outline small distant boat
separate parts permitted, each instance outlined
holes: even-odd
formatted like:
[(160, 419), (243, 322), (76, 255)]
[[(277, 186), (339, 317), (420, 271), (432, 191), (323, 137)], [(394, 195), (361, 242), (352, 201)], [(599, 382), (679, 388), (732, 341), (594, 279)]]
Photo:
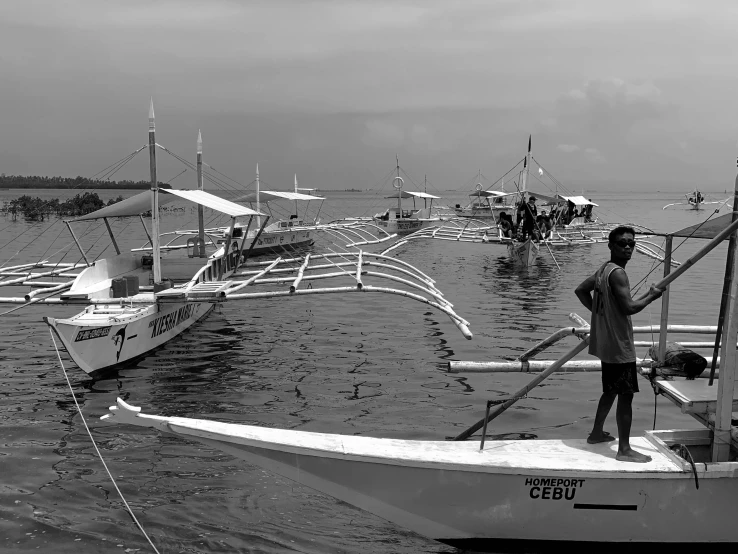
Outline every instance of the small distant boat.
[[(289, 219), (278, 219), (262, 228), (261, 219), (257, 215), (255, 228), (245, 227), (238, 223), (234, 229), (233, 234), (235, 238), (242, 238), (246, 232), (246, 238), (251, 242), (250, 255), (257, 255), (267, 253), (281, 253), (306, 248), (313, 244), (315, 228), (318, 224), (320, 212), (325, 198), (312, 194), (317, 190), (298, 187), (297, 175), (294, 179), (294, 191), (273, 191), (261, 190), (260, 183), (259, 169), (257, 164), (256, 173), (256, 191), (233, 199), (237, 202), (255, 204), (256, 211), (260, 211), (263, 205), (271, 212), (268, 201), (262, 201), (263, 195), (275, 199), (281, 199), (294, 202), (294, 212)], [(311, 219), (307, 219), (310, 201), (320, 201), (320, 205)], [(304, 216), (299, 215), (299, 202), (305, 202)], [(215, 235), (228, 233), (228, 229), (222, 228), (214, 230)]]
[(684, 195), (685, 199), (682, 201), (665, 205), (662, 209), (677, 207), (692, 210), (701, 210), (706, 205), (715, 205), (720, 204), (729, 206), (730, 199), (719, 201), (717, 201), (705, 196), (702, 192), (695, 188), (694, 190)]
[[(490, 189), (485, 190), (481, 182), (477, 182), (475, 190), (470, 193), (471, 202), (464, 207), (458, 204), (454, 207), (453, 211), (457, 217), (478, 219), (479, 220), (486, 220), (490, 219), (496, 222), (499, 219), (500, 213), (511, 213), (514, 209), (513, 198), (517, 196), (517, 192), (504, 192), (504, 181), (501, 185), (502, 190), (499, 191)], [(481, 171), (478, 171), (478, 180), (481, 180)]]
[[(397, 208), (391, 207), (382, 212), (370, 217), (347, 218), (340, 221), (357, 221), (370, 222), (390, 234), (405, 235), (430, 227), (442, 221), (441, 216), (434, 212), (433, 201), (441, 198), (426, 192), (418, 192), (403, 190), (404, 180), (400, 175), (399, 159), (396, 166), (397, 175), (393, 178), (392, 185), (396, 192), (384, 198), (389, 199), (397, 199)], [(413, 209), (403, 208), (402, 199), (413, 199)], [(423, 208), (418, 207), (415, 202), (423, 199)]]

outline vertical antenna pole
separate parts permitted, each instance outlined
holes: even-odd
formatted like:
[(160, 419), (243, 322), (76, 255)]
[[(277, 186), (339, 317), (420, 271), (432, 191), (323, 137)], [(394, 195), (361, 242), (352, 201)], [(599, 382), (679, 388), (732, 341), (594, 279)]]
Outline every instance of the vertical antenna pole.
[[(260, 191), (259, 168), (257, 162), (256, 171), (256, 211), (260, 213)], [(261, 228), (261, 222), (260, 215), (257, 215), (257, 227)]]
[(158, 186), (156, 169), (156, 155), (155, 124), (153, 98), (150, 105), (149, 120), (149, 146), (150, 172), (152, 199), (152, 238), (153, 260), (154, 284), (161, 284), (160, 236), (158, 207), (159, 205), (158, 198)]
[[(202, 205), (198, 203), (198, 249), (200, 258), (206, 258), (205, 245), (204, 220), (204, 209)], [(197, 189), (203, 192), (204, 188), (202, 166), (203, 144), (200, 130), (198, 131), (197, 148)]]

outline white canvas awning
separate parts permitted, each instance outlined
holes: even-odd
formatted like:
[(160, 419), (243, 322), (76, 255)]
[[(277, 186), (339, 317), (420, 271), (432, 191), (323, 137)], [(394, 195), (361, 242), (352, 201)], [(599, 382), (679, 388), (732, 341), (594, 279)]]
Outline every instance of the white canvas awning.
[[(151, 210), (151, 191), (147, 190), (116, 203), (85, 215), (76, 218), (71, 221), (78, 221), (91, 220), (111, 217), (130, 217), (137, 216)], [(174, 201), (175, 197), (166, 197), (160, 195), (159, 204), (162, 205)], [(166, 189), (160, 189), (161, 192)]]
[(215, 195), (199, 190), (174, 190), (160, 189), (160, 192), (171, 194), (228, 215), (232, 217), (259, 215), (265, 215), (252, 209), (221, 198)]
[(272, 195), (273, 196), (290, 200), (302, 200), (306, 201), (315, 200), (325, 200), (325, 198), (317, 196), (293, 192), (267, 191), (260, 191), (260, 194)]
[[(291, 200), (302, 200), (306, 201), (317, 200), (325, 200), (325, 198), (306, 194), (291, 192), (269, 191), (261, 190), (259, 195), (264, 195)], [(233, 199), (236, 202), (249, 202), (251, 203), (256, 202), (256, 192), (251, 192)], [(269, 198), (260, 197), (260, 202), (265, 202), (269, 200)]]
[(566, 201), (569, 201), (578, 206), (586, 205), (599, 206), (586, 198), (582, 196), (569, 196), (571, 197), (563, 196), (559, 196)]
[(509, 192), (511, 193), (506, 192), (489, 190), (481, 190), (479, 191), (474, 191), (468, 195), (470, 196), (488, 197), (503, 197), (512, 196), (518, 194), (517, 192)]
[[(406, 198), (412, 198), (412, 197), (428, 199), (440, 199), (441, 197), (436, 196), (426, 193), (421, 192), (401, 191), (401, 198), (405, 199)], [(392, 195), (384, 198), (398, 198), (398, 194), (396, 193)]]

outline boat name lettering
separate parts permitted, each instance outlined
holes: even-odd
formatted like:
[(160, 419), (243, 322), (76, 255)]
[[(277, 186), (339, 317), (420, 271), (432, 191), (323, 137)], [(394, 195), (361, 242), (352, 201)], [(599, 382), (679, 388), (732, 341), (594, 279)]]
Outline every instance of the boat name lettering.
[(176, 311), (160, 317), (151, 322), (149, 326), (152, 330), (151, 339), (161, 334), (170, 330), (192, 316), (195, 308), (195, 304), (186, 304)]
[(525, 485), (531, 487), (529, 493), (530, 498), (534, 499), (553, 500), (561, 500), (559, 499), (573, 500), (575, 496), (577, 488), (581, 488), (584, 483), (583, 479), (542, 478), (526, 478)]
[(106, 327), (102, 327), (82, 330), (76, 335), (75, 342), (76, 342), (94, 339), (107, 336), (112, 328), (109, 326)]

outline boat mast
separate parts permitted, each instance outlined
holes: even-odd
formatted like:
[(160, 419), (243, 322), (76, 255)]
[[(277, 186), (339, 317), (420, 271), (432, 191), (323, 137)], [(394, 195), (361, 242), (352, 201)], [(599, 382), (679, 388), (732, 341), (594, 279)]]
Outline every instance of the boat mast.
[[(402, 192), (401, 188), (398, 188), (398, 213), (397, 218), (398, 220), (402, 218), (401, 200), (401, 196)], [(395, 180), (399, 183), (402, 183), (402, 180), (400, 176), (399, 158), (396, 154), (396, 166), (397, 176)]]
[(160, 235), (159, 227), (158, 200), (158, 187), (156, 169), (156, 150), (154, 109), (152, 97), (150, 105), (149, 118), (149, 144), (150, 172), (152, 199), (152, 244), (154, 284), (161, 284)]
[[(256, 211), (260, 213), (260, 191), (259, 168), (257, 162), (256, 169)], [(259, 228), (261, 227), (260, 216), (258, 213), (256, 217), (257, 227)]]
[[(198, 203), (198, 245), (199, 257), (203, 258), (206, 257), (205, 248), (204, 223), (204, 209), (202, 205)], [(203, 183), (202, 162), (202, 139), (200, 130), (198, 130), (197, 149), (197, 180), (198, 190), (203, 191), (204, 189)]]
[(521, 201), (523, 201), (527, 186), (527, 180), (530, 163), (531, 153), (532, 139), (532, 135), (529, 135), (529, 139), (528, 150), (525, 158), (521, 186)]
[[(298, 192), (298, 183), (296, 173), (294, 176), (294, 190), (297, 195)], [(298, 206), (298, 202), (296, 198), (295, 200), (295, 215), (299, 217)]]

